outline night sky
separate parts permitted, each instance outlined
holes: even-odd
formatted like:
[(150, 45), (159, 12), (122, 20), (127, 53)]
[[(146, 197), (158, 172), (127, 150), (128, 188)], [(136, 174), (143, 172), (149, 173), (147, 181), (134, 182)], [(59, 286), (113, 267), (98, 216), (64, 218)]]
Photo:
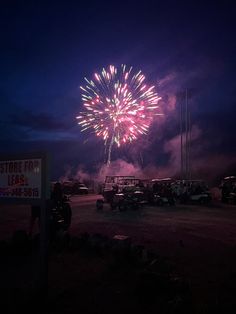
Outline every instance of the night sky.
[(144, 169), (155, 167), (160, 174), (171, 175), (179, 171), (179, 105), (182, 100), (177, 96), (187, 88), (193, 90), (188, 103), (191, 109), (192, 137), (191, 154), (193, 173), (207, 177), (236, 174), (236, 147), (235, 142), (236, 126), (235, 122), (236, 112), (236, 35), (235, 8), (233, 2), (224, 1), (221, 5), (215, 2), (169, 1), (108, 1), (54, 1), (11, 1), (1, 5), (0, 15), (1, 27), (1, 58), (0, 93), (1, 111), (0, 126), (1, 130), (0, 147), (1, 153), (12, 153), (47, 150), (51, 155), (52, 163), (52, 180), (70, 171), (76, 173), (78, 167), (82, 171), (91, 173), (96, 171), (103, 162), (103, 142), (90, 133), (81, 133), (76, 118), (82, 108), (80, 85), (83, 85), (84, 77), (91, 78), (95, 72), (112, 64), (119, 66), (124, 63), (144, 72), (148, 82), (156, 85), (156, 89), (162, 98), (161, 105), (164, 115), (155, 119), (147, 136), (142, 136), (135, 142), (113, 152), (113, 160), (120, 159)]

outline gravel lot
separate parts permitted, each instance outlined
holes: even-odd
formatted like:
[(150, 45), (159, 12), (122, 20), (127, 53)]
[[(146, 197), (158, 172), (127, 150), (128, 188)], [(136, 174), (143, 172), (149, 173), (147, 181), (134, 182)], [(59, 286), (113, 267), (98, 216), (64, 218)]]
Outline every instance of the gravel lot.
[[(229, 304), (225, 313), (231, 313), (231, 308), (235, 305), (234, 294), (234, 289), (236, 281), (236, 206), (230, 205), (224, 205), (217, 201), (208, 206), (190, 205), (179, 205), (172, 207), (157, 207), (145, 206), (137, 211), (120, 212), (116, 210), (112, 212), (106, 203), (102, 211), (96, 211), (96, 200), (101, 197), (97, 195), (73, 196), (71, 202), (73, 217), (70, 233), (71, 236), (78, 236), (84, 233), (93, 234), (98, 233), (113, 238), (116, 234), (129, 236), (133, 243), (143, 245), (147, 249), (168, 259), (174, 263), (177, 272), (190, 283), (194, 306), (196, 313), (210, 313), (220, 308), (220, 303)], [(0, 240), (9, 239), (15, 230), (23, 229), (27, 230), (30, 210), (28, 206), (2, 206), (0, 212)], [(55, 288), (56, 283), (60, 284), (57, 277), (60, 267), (49, 267), (50, 271), (51, 285)], [(64, 272), (71, 278), (70, 271)]]

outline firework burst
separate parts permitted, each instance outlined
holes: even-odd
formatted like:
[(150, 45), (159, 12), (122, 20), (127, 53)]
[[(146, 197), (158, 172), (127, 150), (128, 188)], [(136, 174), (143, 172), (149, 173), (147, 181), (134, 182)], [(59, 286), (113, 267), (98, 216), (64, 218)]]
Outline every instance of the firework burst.
[(100, 74), (94, 73), (94, 80), (89, 80), (85, 77), (86, 85), (80, 87), (83, 92), (82, 97), (83, 104), (85, 111), (81, 112), (77, 117), (79, 126), (80, 124), (83, 131), (90, 129), (98, 136), (103, 138), (105, 145), (105, 150), (107, 155), (106, 162), (110, 163), (112, 147), (115, 145), (119, 146), (126, 143), (134, 141), (142, 134), (146, 134), (154, 115), (161, 115), (158, 112), (158, 101), (161, 99), (155, 91), (155, 86), (146, 86), (144, 74), (140, 71), (134, 74), (132, 68), (122, 64), (119, 69), (112, 65), (107, 69), (103, 69)]

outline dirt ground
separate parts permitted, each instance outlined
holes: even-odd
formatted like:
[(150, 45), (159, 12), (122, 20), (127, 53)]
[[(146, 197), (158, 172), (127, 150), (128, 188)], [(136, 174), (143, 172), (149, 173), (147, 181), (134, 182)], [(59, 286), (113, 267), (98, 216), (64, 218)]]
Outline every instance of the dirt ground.
[[(188, 286), (189, 292), (179, 312), (204, 313), (235, 313), (235, 295), (234, 291), (236, 280), (236, 206), (230, 205), (224, 205), (217, 201), (208, 206), (186, 205), (178, 205), (174, 207), (158, 207), (144, 206), (141, 210), (123, 212), (111, 211), (107, 204), (101, 212), (96, 210), (95, 201), (100, 196), (94, 195), (71, 197), (73, 217), (70, 233), (70, 241), (86, 234), (91, 235), (98, 234), (111, 239), (116, 235), (126, 235), (133, 245), (141, 246), (143, 254), (150, 252), (154, 255), (149, 261), (164, 260), (166, 265), (171, 265), (171, 272), (180, 277)], [(140, 295), (134, 292), (138, 284), (137, 280), (142, 272), (140, 265), (125, 263), (126, 267), (120, 267), (115, 263), (114, 254), (106, 253), (101, 255), (88, 250), (83, 251), (79, 245), (77, 250), (66, 249), (58, 251), (54, 246), (49, 257), (49, 293), (50, 301), (47, 307), (49, 313), (72, 313), (76, 309), (83, 313), (107, 313), (112, 309), (112, 313), (121, 312), (125, 313), (136, 311), (151, 313), (156, 311), (158, 306), (160, 313), (173, 313), (178, 312), (178, 307), (166, 309), (160, 301), (152, 308), (148, 308), (146, 304), (153, 304), (150, 299), (140, 305)], [(11, 238), (14, 231), (21, 229), (27, 230), (29, 219), (29, 206), (3, 206), (0, 212), (0, 240), (7, 240)], [(31, 269), (37, 261), (37, 254), (32, 257), (18, 259), (19, 268), (10, 257), (4, 265), (6, 271), (12, 270), (15, 266), (14, 273), (15, 283), (24, 281), (21, 276), (25, 271), (29, 277), (35, 276), (35, 269)], [(11, 291), (11, 284), (7, 285), (7, 276), (5, 271), (5, 278), (2, 282), (1, 289), (6, 285), (8, 290)], [(16, 296), (20, 287), (20, 283), (14, 290)], [(191, 295), (191, 306), (189, 302), (189, 295)], [(162, 300), (169, 303), (162, 295)], [(35, 234), (39, 231), (35, 227)], [(153, 290), (158, 288), (155, 284)]]

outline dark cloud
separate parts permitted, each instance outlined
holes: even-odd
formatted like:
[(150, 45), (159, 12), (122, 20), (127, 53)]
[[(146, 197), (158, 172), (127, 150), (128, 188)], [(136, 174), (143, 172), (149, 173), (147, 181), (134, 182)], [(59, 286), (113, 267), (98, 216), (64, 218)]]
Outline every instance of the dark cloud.
[(0, 85), (1, 116), (0, 121), (1, 143), (1, 151), (48, 150), (54, 157), (53, 173), (63, 174), (64, 167), (68, 167), (72, 170), (82, 163), (91, 173), (97, 164), (103, 163), (104, 151), (103, 141), (96, 138), (93, 134), (86, 132), (81, 134), (75, 118), (81, 110), (81, 97), (78, 86), (82, 84), (84, 76), (88, 77), (110, 64), (118, 65), (125, 63), (143, 71), (149, 84), (155, 84), (162, 99), (160, 103), (164, 115), (155, 120), (147, 136), (142, 136), (135, 142), (112, 151), (112, 160), (121, 159), (138, 167), (145, 168), (159, 167), (156, 174), (177, 173), (179, 166), (179, 105), (182, 100), (177, 96), (188, 87), (197, 91), (189, 101), (193, 127), (199, 129), (198, 136), (192, 142), (192, 156), (196, 172), (200, 169), (207, 169), (211, 159), (214, 166), (212, 172), (223, 171), (216, 159), (222, 153), (221, 163), (227, 170), (228, 164), (233, 165), (236, 147), (235, 142), (236, 125), (235, 121), (236, 85), (235, 80), (236, 60), (234, 4), (228, 1), (213, 4), (196, 2), (152, 1), (143, 3), (135, 1), (126, 1), (124, 5), (106, 1), (78, 2), (69, 5), (65, 2), (54, 2), (22, 3), (15, 1), (5, 3), (0, 13), (0, 17), (4, 30), (2, 37)]
[[(194, 117), (195, 124), (197, 122), (199, 126), (202, 130), (201, 145), (202, 147), (204, 143), (205, 151), (211, 153), (215, 153), (215, 154), (223, 152), (227, 154), (236, 153), (235, 138), (235, 123), (236, 109), (234, 104), (231, 110), (223, 110), (219, 112), (219, 110), (208, 112), (204, 112), (200, 113)], [(204, 154), (204, 152), (202, 151), (198, 153)], [(226, 106), (222, 105), (222, 109)]]
[(57, 119), (48, 113), (35, 113), (31, 111), (23, 111), (23, 112), (11, 114), (9, 117), (10, 123), (11, 123), (18, 126), (25, 127), (25, 128), (37, 131), (45, 131), (49, 132), (62, 131), (68, 130), (69, 126), (62, 121)]

